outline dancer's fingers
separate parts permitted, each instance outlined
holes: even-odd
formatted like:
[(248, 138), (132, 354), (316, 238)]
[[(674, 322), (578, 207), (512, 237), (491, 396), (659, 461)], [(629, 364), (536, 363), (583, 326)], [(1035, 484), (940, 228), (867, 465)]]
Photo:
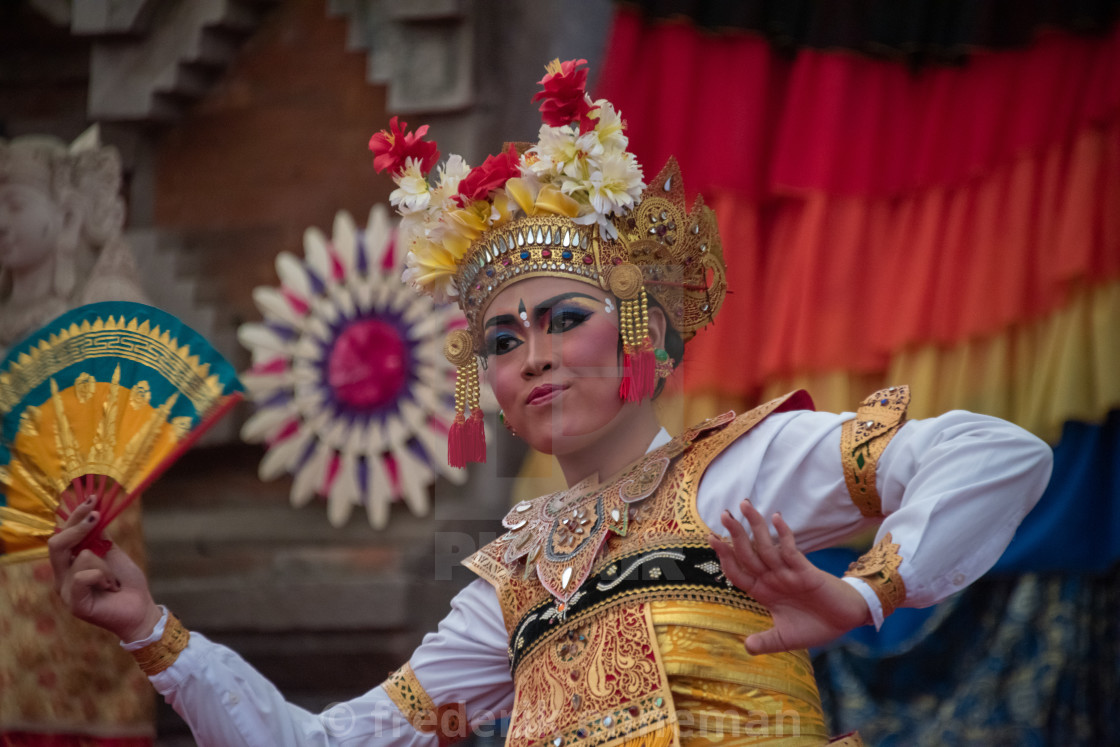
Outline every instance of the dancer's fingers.
[(780, 554), (787, 566), (795, 570), (803, 570), (812, 565), (805, 555), (797, 547), (794, 534), (779, 512), (774, 518), (774, 526), (778, 533)]
[(757, 555), (750, 535), (739, 521), (735, 519), (729, 511), (725, 511), (720, 520), (729, 533), (731, 540), (731, 544), (736, 560), (747, 572), (756, 577), (766, 572), (766, 565)]
[(48, 548), (50, 561), (54, 575), (55, 589), (59, 590), (63, 579), (71, 566), (73, 549), (92, 531), (100, 517), (100, 513), (93, 510), (93, 500), (87, 500), (76, 509), (64, 524), (62, 529), (48, 539)]
[(87, 568), (76, 572), (72, 576), (67, 602), (71, 612), (80, 618), (85, 619), (92, 616), (94, 605), (98, 594), (119, 590), (119, 582), (114, 581), (102, 568)]
[(750, 525), (752, 533), (752, 544), (757, 555), (769, 570), (778, 570), (785, 566), (781, 559), (778, 550), (770, 536), (770, 527), (762, 516), (747, 499), (740, 504), (744, 515)]
[(750, 574), (746, 568), (740, 563), (731, 545), (717, 538), (713, 535), (709, 535), (709, 542), (715, 550), (719, 558), (721, 569), (729, 581), (739, 588), (749, 592), (754, 585), (756, 577)]

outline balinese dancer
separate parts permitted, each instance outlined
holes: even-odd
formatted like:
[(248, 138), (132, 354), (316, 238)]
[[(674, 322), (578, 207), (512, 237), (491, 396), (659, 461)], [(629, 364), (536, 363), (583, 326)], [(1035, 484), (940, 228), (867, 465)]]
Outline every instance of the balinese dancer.
[[(366, 694), (317, 716), (287, 704), (275, 688), (231, 651), (185, 629), (153, 601), (142, 576), (122, 552), (69, 557), (97, 506), (87, 505), (52, 542), (59, 589), (76, 615), (116, 632), (203, 745), (450, 744), (500, 714), (510, 715), (507, 745), (662, 747), (723, 740), (739, 744), (822, 745), (830, 743), (806, 648), (825, 643), (860, 625), (881, 623), (897, 606), (930, 606), (975, 580), (993, 564), (1046, 485), (1051, 463), (1049, 447), (1011, 423), (961, 411), (926, 420), (907, 420), (908, 388), (878, 391), (849, 414), (815, 413), (805, 392), (794, 392), (743, 414), (718, 416), (672, 437), (658, 425), (651, 400), (697, 330), (714, 320), (727, 289), (716, 217), (699, 199), (688, 208), (678, 167), (672, 161), (648, 181), (628, 146), (622, 117), (608, 101), (589, 99), (581, 62), (552, 63), (541, 84), (543, 123), (537, 143), (510, 147), (471, 170), (453, 155), (433, 176), (437, 146), (398, 122), (372, 140), (376, 167), (392, 173), (409, 257), (405, 280), (422, 292), (458, 301), (469, 324), (447, 339), (446, 355), (457, 368), (457, 415), (450, 434), (449, 457), (456, 466), (486, 458), (478, 389), (483, 379), (492, 387), (507, 427), (535, 449), (556, 456), (569, 488), (513, 506), (503, 521), (508, 532), (465, 561), (481, 577), (458, 594), (448, 615), (401, 669)], [(878, 526), (874, 547), (839, 578), (817, 569), (802, 554)]]

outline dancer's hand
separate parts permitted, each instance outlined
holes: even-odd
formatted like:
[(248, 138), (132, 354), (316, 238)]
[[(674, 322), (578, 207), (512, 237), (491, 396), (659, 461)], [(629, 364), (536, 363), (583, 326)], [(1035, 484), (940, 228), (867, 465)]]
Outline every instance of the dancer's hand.
[(126, 642), (139, 640), (151, 634), (162, 613), (152, 600), (144, 574), (125, 552), (114, 545), (102, 559), (86, 548), (74, 556), (72, 551), (94, 528), (99, 517), (94, 498), (76, 508), (64, 525), (48, 542), (56, 589), (65, 604), (76, 617), (110, 631)]
[(771, 538), (769, 525), (748, 500), (740, 505), (752, 534), (726, 510), (720, 519), (732, 539), (729, 544), (710, 534), (709, 541), (718, 554), (724, 574), (734, 584), (770, 610), (774, 627), (746, 638), (746, 649), (754, 655), (823, 645), (854, 628), (871, 622), (870, 610), (859, 592), (841, 579), (815, 567), (796, 546), (793, 533), (778, 513), (773, 515), (773, 523), (778, 535), (778, 543)]

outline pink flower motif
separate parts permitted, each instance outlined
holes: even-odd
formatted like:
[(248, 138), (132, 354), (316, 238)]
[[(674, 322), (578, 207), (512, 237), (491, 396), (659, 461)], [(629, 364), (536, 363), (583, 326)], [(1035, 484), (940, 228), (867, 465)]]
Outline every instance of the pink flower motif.
[(56, 673), (52, 669), (44, 668), (37, 673), (37, 680), (40, 687), (46, 690), (53, 690), (57, 685), (58, 678)]
[(579, 67), (588, 63), (585, 59), (563, 61), (555, 60), (546, 67), (547, 73), (539, 82), (543, 89), (533, 97), (533, 101), (541, 101), (540, 110), (542, 114), (542, 120), (546, 125), (558, 127), (567, 125), (575, 121), (579, 122), (581, 134), (594, 129), (594, 121), (588, 116), (592, 106), (587, 99), (585, 88), (588, 69)]
[(475, 201), (488, 199), (491, 192), (502, 188), (509, 179), (520, 175), (519, 156), (514, 146), (510, 144), (507, 150), (501, 154), (488, 156), (484, 162), (470, 171), (461, 181), (456, 199), (460, 207), (464, 207)]
[(429, 128), (428, 124), (421, 126), (413, 133), (407, 132), (407, 123), (403, 122), (398, 123), (398, 117), (394, 116), (390, 121), (390, 131), (383, 130), (373, 135), (368, 145), (374, 156), (373, 166), (378, 173), (386, 171), (393, 175), (399, 174), (404, 169), (407, 158), (414, 158), (421, 164), (421, 174), (426, 175), (440, 158), (436, 143), (422, 140)]

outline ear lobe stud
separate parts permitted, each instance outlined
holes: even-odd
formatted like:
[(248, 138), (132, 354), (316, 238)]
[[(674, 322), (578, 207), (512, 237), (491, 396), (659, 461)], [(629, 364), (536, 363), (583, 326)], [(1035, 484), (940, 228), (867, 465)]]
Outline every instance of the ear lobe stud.
[(665, 349), (661, 348), (655, 348), (654, 353), (656, 361), (655, 368), (656, 376), (661, 379), (667, 378), (674, 372), (674, 362)]
[(503, 410), (499, 409), (498, 416), (500, 422), (506, 429), (510, 434), (516, 437), (517, 435), (515, 430), (509, 422), (506, 417)]

